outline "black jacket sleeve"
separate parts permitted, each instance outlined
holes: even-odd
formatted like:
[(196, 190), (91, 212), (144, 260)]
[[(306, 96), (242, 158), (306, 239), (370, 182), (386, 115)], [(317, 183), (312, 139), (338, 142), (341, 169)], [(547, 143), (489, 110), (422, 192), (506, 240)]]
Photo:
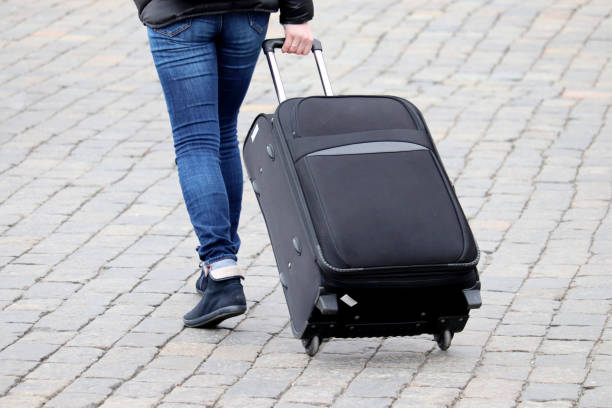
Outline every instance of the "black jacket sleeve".
[(280, 24), (300, 24), (308, 21), (312, 19), (314, 14), (314, 9), (312, 0), (280, 0)]

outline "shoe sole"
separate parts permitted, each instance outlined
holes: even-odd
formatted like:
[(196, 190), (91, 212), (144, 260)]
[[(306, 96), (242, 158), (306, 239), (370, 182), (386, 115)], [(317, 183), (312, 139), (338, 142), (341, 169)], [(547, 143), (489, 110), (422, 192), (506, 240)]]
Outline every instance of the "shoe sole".
[(195, 319), (183, 319), (185, 326), (190, 327), (212, 327), (229, 318), (237, 316), (243, 314), (246, 310), (246, 306), (238, 305), (231, 306), (226, 306), (208, 314)]

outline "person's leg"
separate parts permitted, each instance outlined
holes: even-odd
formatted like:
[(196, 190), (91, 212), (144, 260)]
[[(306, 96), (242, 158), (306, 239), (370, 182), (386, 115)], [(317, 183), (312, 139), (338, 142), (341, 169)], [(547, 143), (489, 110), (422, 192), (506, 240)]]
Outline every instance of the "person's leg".
[(220, 138), (219, 121), (217, 55), (215, 41), (221, 28), (221, 15), (186, 20), (158, 30), (149, 29), (150, 46), (164, 93), (171, 122), (180, 183), (188, 213), (200, 244), (198, 251), (201, 260), (208, 264), (223, 258), (236, 259), (237, 247), (232, 236), (228, 195), (220, 162)]
[(220, 36), (217, 40), (217, 50), (219, 85), (218, 93), (219, 108), (220, 144), (220, 163), (229, 202), (230, 236), (236, 252), (240, 244), (240, 240), (237, 232), (240, 214), (243, 188), (243, 178), (241, 161), (237, 136), (237, 119), (239, 110), (248, 89), (266, 32), (270, 13), (264, 12), (239, 12), (222, 14), (223, 22)]
[[(165, 96), (172, 127), (180, 183), (187, 209), (200, 244), (198, 251), (201, 260), (207, 265), (216, 261), (235, 261), (237, 248), (232, 238), (228, 196), (219, 157), (220, 147), (217, 59), (215, 39), (221, 28), (221, 16), (208, 16), (173, 24), (160, 30), (149, 29), (150, 46)], [(184, 316), (184, 323), (189, 326), (212, 325), (229, 317), (243, 313), (246, 309), (246, 301), (239, 277), (211, 282), (210, 275), (203, 274), (198, 281), (201, 285), (203, 296), (198, 304)], [(205, 265), (203, 272), (211, 269)]]
[[(229, 13), (222, 15), (222, 26), (221, 33), (216, 42), (217, 50), (219, 85), (218, 89), (220, 138), (219, 159), (229, 204), (230, 234), (234, 254), (239, 250), (240, 242), (237, 232), (240, 214), (243, 186), (242, 168), (236, 130), (238, 112), (248, 88), (260, 50), (260, 46), (264, 39), (270, 13)], [(210, 271), (206, 280), (206, 285), (201, 302), (183, 318), (187, 326), (211, 326), (225, 319), (246, 310), (246, 303), (239, 277), (234, 276), (240, 271), (235, 264), (235, 258), (223, 258), (209, 264)], [(238, 306), (244, 302), (244, 309)]]
[(172, 125), (180, 182), (189, 215), (200, 243), (198, 252), (205, 265), (203, 270), (211, 272), (197, 281), (203, 297), (196, 307), (184, 316), (184, 323), (189, 326), (212, 325), (226, 318), (242, 313), (246, 310), (246, 302), (240, 281), (240, 272), (235, 263), (240, 242), (237, 233), (242, 193), (242, 172), (236, 132), (237, 114), (249, 84), (269, 15), (260, 13), (233, 13), (224, 15), (203, 17), (187, 22), (174, 24), (161, 30), (149, 30), (150, 45), (164, 92)]

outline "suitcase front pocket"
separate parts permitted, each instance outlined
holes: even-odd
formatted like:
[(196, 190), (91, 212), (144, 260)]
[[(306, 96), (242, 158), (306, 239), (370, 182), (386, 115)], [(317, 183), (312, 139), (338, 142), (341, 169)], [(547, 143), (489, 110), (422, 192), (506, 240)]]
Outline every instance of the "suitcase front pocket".
[(331, 148), (308, 154), (296, 163), (296, 168), (321, 249), (327, 262), (338, 268), (360, 268), (405, 267), (430, 265), (451, 264), (461, 258), (466, 246), (466, 235), (461, 226), (455, 201), (434, 154), (424, 146), (403, 142), (369, 142)]
[(298, 103), (293, 111), (292, 123), (296, 126), (297, 137), (327, 137), (331, 135), (377, 130), (398, 129), (418, 129), (417, 121), (412, 112), (399, 99), (392, 97), (370, 96), (342, 96), (324, 97), (315, 96), (304, 98)]

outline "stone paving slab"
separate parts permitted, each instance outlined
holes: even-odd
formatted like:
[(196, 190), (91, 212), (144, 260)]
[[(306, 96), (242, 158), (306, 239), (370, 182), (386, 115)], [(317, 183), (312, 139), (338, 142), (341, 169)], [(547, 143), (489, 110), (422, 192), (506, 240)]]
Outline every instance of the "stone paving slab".
[[(197, 300), (193, 285), (197, 276), (196, 242), (180, 195), (166, 110), (143, 28), (130, 2), (116, 0), (40, 1), (35, 4), (7, 0), (0, 2), (0, 254), (0, 407), (311, 407), (448, 407), (593, 408), (612, 407), (612, 152), (612, 6), (608, 0), (443, 0), (317, 1), (313, 31), (323, 42), (329, 71), (336, 94), (392, 94), (410, 99), (423, 111), (482, 251), (483, 308), (474, 311), (465, 331), (456, 335), (451, 348), (443, 353), (428, 336), (328, 341), (315, 357), (308, 357), (289, 329), (289, 319), (268, 237), (252, 190), (247, 182), (240, 231), (243, 242), (238, 263), (247, 271), (248, 314), (227, 321), (214, 331), (183, 328), (180, 318)], [(257, 112), (272, 112), (276, 103), (266, 63), (261, 57), (238, 122), (242, 139)], [(312, 58), (284, 57), (279, 60), (288, 95), (319, 94)], [(274, 16), (267, 36), (283, 33)]]

